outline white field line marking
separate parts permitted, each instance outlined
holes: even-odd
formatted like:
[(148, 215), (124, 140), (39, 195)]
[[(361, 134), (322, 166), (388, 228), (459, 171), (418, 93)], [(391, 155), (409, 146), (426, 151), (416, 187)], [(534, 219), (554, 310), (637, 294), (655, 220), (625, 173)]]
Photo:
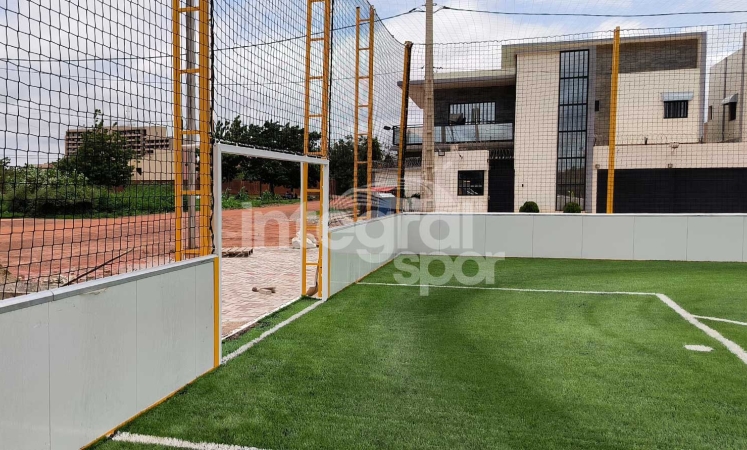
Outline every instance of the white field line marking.
[(664, 294), (637, 292), (584, 291), (539, 289), (530, 289), (508, 288), (490, 287), (452, 286), (444, 285), (440, 286), (424, 285), (409, 285), (393, 283), (380, 283), (360, 282), (356, 284), (367, 285), (392, 286), (407, 287), (419, 287), (458, 289), (487, 290), (518, 292), (561, 293), (603, 295), (626, 295), (649, 296), (655, 296), (677, 313), (688, 322), (718, 341), (722, 344), (732, 353), (740, 359), (743, 363), (747, 365), (747, 353), (744, 349), (734, 342), (726, 338), (718, 332), (699, 321), (695, 316), (691, 314), (671, 299)]
[(221, 364), (224, 364), (242, 354), (266, 338), (314, 309), (325, 302), (320, 300), (314, 303), (305, 309), (297, 313), (269, 330), (264, 332), (260, 336), (238, 348), (238, 349), (222, 358)]
[(240, 327), (221, 339), (224, 342), (238, 335), (243, 334), (258, 323), (268, 317), (274, 314), (300, 300), (301, 296), (295, 299), (283, 304), (280, 306), (248, 323), (245, 324)]
[(365, 285), (392, 286), (407, 287), (418, 287), (457, 289), (482, 290), (489, 290), (515, 292), (555, 293), (583, 294), (598, 295), (624, 295), (647, 296), (653, 296), (657, 295), (656, 293), (638, 292), (595, 291), (562, 290), (546, 289), (505, 288), (498, 287), (470, 286), (433, 285), (409, 284), (386, 283), (366, 282), (359, 282), (356, 284)]
[(701, 345), (684, 345), (687, 350), (698, 352), (712, 352), (714, 349), (712, 347)]
[(250, 447), (212, 443), (196, 443), (177, 439), (143, 435), (124, 432), (118, 432), (111, 439), (115, 441), (155, 445), (160, 445), (175, 448), (195, 450), (261, 450), (255, 447)]
[(737, 344), (721, 335), (720, 333), (699, 321), (697, 318), (685, 310), (670, 298), (663, 294), (655, 294), (658, 298), (682, 317), (689, 322), (711, 337), (717, 340), (725, 346), (728, 350), (739, 358), (743, 363), (747, 364), (747, 352)]
[(711, 321), (721, 322), (733, 324), (743, 326), (747, 326), (747, 323), (727, 319), (711, 317), (694, 315), (694, 317), (699, 319)]

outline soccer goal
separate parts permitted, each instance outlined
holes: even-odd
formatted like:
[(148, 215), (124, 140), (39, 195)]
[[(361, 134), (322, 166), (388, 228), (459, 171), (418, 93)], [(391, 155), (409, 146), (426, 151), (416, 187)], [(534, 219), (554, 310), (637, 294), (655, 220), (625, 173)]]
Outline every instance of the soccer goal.
[[(214, 223), (216, 252), (221, 256), (221, 275), (222, 325), (224, 337), (240, 333), (249, 325), (306, 295), (324, 300), (329, 297), (329, 163), (327, 159), (217, 142), (214, 148), (215, 180), (223, 180), (221, 168), (232, 166), (234, 160), (258, 175), (250, 181), (215, 182), (215, 198), (221, 200), (222, 207), (215, 207)], [(282, 185), (271, 182), (264, 172), (273, 172), (273, 180), (281, 170), (291, 179)], [(223, 164), (227, 158), (232, 158), (230, 164)]]

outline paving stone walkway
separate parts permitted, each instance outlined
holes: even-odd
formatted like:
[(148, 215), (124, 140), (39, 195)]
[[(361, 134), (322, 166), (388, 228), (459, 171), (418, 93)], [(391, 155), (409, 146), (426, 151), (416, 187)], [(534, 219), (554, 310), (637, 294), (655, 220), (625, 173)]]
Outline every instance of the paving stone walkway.
[[(222, 336), (227, 336), (244, 326), (288, 303), (300, 297), (300, 274), (301, 252), (297, 249), (278, 247), (254, 248), (254, 254), (246, 258), (222, 258)], [(275, 287), (277, 291), (273, 294), (251, 291), (253, 287)], [(307, 280), (313, 280), (315, 268), (309, 268)], [(309, 252), (310, 260), (316, 260), (316, 250)]]

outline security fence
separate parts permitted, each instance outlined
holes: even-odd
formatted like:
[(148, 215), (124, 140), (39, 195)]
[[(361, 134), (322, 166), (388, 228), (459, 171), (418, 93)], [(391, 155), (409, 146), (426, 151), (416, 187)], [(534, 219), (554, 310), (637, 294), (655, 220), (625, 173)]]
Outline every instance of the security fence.
[[(434, 45), (434, 121), (424, 128), (426, 45), (401, 42), (402, 26), (421, 32), (412, 21), (398, 21), (399, 38), (391, 33), (387, 21), (406, 15), (424, 19), (419, 8), (384, 18), (364, 0), (257, 1), (157, 0), (146, 5), (108, 1), (59, 2), (53, 6), (26, 0), (6, 5), (2, 15), (3, 42), (0, 61), (2, 137), (0, 253), (4, 298), (160, 265), (213, 252), (213, 185), (225, 185), (220, 206), (264, 205), (294, 199), (301, 187), (321, 192), (319, 168), (313, 165), (302, 179), (303, 165), (226, 154), (221, 163), (221, 180), (212, 180), (214, 142), (330, 159), (332, 226), (402, 211), (474, 212), (699, 213), (747, 212), (747, 162), (745, 107), (745, 24), (608, 31), (540, 38)], [(316, 193), (303, 202), (325, 201)], [(432, 127), (433, 142), (423, 138)]]

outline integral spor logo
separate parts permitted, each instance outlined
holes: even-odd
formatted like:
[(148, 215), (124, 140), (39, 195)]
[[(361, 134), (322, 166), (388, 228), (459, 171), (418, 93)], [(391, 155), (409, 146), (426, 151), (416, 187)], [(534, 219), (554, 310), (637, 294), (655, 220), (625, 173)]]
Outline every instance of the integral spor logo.
[(466, 252), (459, 256), (453, 257), (438, 253), (426, 255), (406, 255), (394, 260), (394, 265), (401, 272), (394, 275), (396, 282), (405, 285), (419, 285), (421, 296), (428, 296), (430, 287), (448, 285), (453, 279), (461, 286), (491, 285), (495, 283), (495, 264), (504, 259), (504, 254), (492, 255), (482, 255)]

